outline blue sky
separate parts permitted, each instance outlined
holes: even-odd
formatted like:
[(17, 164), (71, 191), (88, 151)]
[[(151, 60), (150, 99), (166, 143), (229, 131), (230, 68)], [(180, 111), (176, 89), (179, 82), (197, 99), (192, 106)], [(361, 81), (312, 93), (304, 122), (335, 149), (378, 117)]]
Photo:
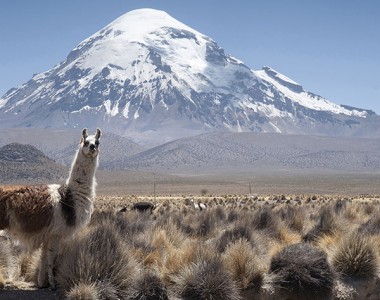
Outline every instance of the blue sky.
[(212, 38), (228, 53), (245, 62), (248, 67), (257, 70), (266, 65), (271, 67), (302, 85), (304, 89), (320, 95), (336, 103), (371, 109), (380, 114), (380, 0), (321, 0), (317, 1), (305, 0), (268, 0), (264, 1), (246, 0), (223, 1), (219, 0), (190, 0), (186, 1), (172, 0), (64, 0), (0, 0), (0, 95), (30, 79), (33, 74), (45, 71), (64, 60), (72, 48), (83, 40), (128, 11), (140, 8), (155, 8), (165, 11), (178, 20)]

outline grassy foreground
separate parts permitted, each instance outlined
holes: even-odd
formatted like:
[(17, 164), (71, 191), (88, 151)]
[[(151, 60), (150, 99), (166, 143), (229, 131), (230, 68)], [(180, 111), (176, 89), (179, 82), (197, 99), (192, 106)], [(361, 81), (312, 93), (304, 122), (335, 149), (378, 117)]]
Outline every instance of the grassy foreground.
[[(97, 201), (91, 224), (76, 237), (66, 242), (60, 254), (56, 272), (59, 289), (55, 291), (44, 290), (36, 291), (34, 286), (38, 272), (39, 251), (29, 256), (23, 252), (21, 246), (3, 233), (0, 237), (0, 299), (328, 299), (380, 299), (379, 257), (380, 253), (380, 196), (365, 198), (326, 197), (309, 195), (275, 195), (263, 197), (230, 195), (226, 196), (211, 196), (194, 198), (189, 196), (146, 198), (134, 196), (124, 197), (100, 197)], [(131, 210), (133, 204), (140, 201), (155, 201), (157, 205), (154, 211), (143, 213)], [(207, 208), (202, 211), (193, 208), (190, 199), (206, 204)]]

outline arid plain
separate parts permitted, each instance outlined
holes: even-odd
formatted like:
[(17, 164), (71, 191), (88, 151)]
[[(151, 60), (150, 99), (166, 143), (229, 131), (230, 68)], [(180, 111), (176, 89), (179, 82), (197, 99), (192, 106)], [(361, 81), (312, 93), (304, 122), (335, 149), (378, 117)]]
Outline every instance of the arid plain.
[[(99, 170), (97, 174), (97, 197), (94, 214), (90, 225), (78, 238), (67, 243), (60, 257), (59, 290), (37, 289), (35, 285), (39, 252), (26, 257), (17, 244), (9, 244), (8, 240), (1, 240), (0, 254), (3, 291), (0, 289), (0, 299), (252, 299), (338, 299), (375, 299), (380, 295), (379, 256), (380, 231), (378, 226), (380, 197), (379, 174), (360, 172), (312, 172), (280, 170), (276, 172), (209, 174), (176, 175), (139, 171), (115, 171)], [(155, 204), (155, 210), (143, 213), (133, 210), (133, 204), (143, 201)], [(205, 204), (207, 208), (201, 212), (192, 202)], [(85, 274), (76, 267), (86, 267)], [(7, 253), (11, 255), (11, 260), (3, 258)], [(347, 249), (357, 249), (348, 255)], [(13, 279), (6, 279), (11, 272)]]
[[(57, 290), (36, 289), (36, 280), (40, 251), (27, 255), (20, 244), (3, 232), (0, 241), (0, 299), (261, 299), (378, 299), (380, 295), (380, 181), (378, 141), (373, 139), (338, 139), (314, 137), (243, 134), (211, 134), (182, 140), (145, 150), (136, 149), (137, 153), (125, 156), (131, 144), (123, 139), (105, 135), (101, 150), (100, 165), (96, 173), (97, 184), (95, 208), (90, 225), (75, 238), (66, 242), (57, 260)], [(58, 140), (60, 133), (53, 133), (50, 140), (33, 146), (7, 145), (0, 149), (1, 184), (14, 184), (65, 183), (77, 142), (70, 142), (58, 146), (49, 142)], [(154, 209), (143, 212), (133, 209), (138, 202), (152, 203)], [(20, 136), (15, 132), (7, 132), (9, 138)]]

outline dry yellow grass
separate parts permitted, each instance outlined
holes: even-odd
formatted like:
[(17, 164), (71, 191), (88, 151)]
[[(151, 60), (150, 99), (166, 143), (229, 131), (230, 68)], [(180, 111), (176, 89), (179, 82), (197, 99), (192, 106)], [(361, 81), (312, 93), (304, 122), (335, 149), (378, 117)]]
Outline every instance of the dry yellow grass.
[(267, 267), (264, 262), (254, 250), (247, 240), (239, 240), (231, 245), (229, 245), (225, 252), (222, 256), (224, 265), (241, 290), (251, 289), (259, 291), (263, 281), (265, 272), (267, 271)]
[[(230, 297), (225, 299), (247, 299), (254, 294), (242, 292), (238, 295), (238, 291), (253, 291), (259, 293), (271, 282), (264, 279), (272, 277), (268, 272), (271, 258), (276, 257), (284, 249), (295, 244), (304, 244), (316, 246), (326, 254), (330, 265), (334, 257), (336, 248), (347, 234), (354, 231), (360, 231), (362, 235), (369, 235), (379, 246), (380, 236), (380, 223), (376, 222), (379, 211), (374, 204), (380, 199), (376, 196), (352, 197), (342, 201), (343, 196), (323, 195), (284, 195), (280, 194), (247, 196), (248, 195), (207, 195), (203, 196), (185, 195), (136, 196), (134, 195), (102, 196), (98, 198), (90, 226), (77, 238), (67, 243), (67, 251), (62, 252), (58, 273), (61, 277), (61, 295), (65, 294), (70, 299), (105, 297), (115, 295), (122, 298), (132, 295), (145, 295), (157, 292), (166, 297), (178, 298), (187, 295), (203, 295), (209, 284), (223, 283), (220, 273), (228, 279), (225, 283), (233, 292), (228, 294), (226, 290), (213, 289), (213, 293)], [(31, 256), (14, 253), (19, 262), (18, 272), (13, 283), (19, 286), (21, 281), (36, 281), (38, 253)], [(157, 205), (152, 214), (131, 211), (133, 204), (141, 201), (150, 201)], [(189, 199), (207, 204), (207, 209), (203, 211), (194, 210)], [(156, 283), (155, 288), (150, 290), (147, 281), (150, 277)], [(129, 271), (125, 272), (114, 265), (115, 259)], [(305, 236), (312, 231), (314, 235), (310, 242), (305, 242)], [(207, 279), (195, 287), (201, 276)], [(9, 286), (4, 277), (3, 289)], [(125, 207), (125, 213), (118, 212)], [(108, 254), (111, 248), (114, 255)], [(378, 262), (378, 254), (374, 259)], [(219, 272), (214, 274), (207, 271)]]

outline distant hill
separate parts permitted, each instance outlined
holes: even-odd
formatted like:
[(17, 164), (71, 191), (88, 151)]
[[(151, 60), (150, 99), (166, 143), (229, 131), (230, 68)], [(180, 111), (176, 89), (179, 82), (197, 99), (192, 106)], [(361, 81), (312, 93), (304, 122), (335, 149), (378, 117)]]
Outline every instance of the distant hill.
[[(106, 133), (102, 135), (100, 142), (100, 151), (99, 168), (102, 169), (106, 167), (113, 162), (135, 154), (140, 152), (144, 150), (143, 147), (121, 136), (109, 133)], [(56, 161), (65, 165), (70, 166), (76, 152), (78, 148), (79, 142), (75, 142), (68, 145), (62, 149), (57, 149), (47, 152), (48, 156), (53, 158)]]
[[(101, 139), (100, 152), (100, 164), (99, 169), (153, 172), (171, 174), (224, 174), (245, 172), (260, 174), (264, 172), (270, 172), (275, 174), (284, 170), (300, 170), (308, 172), (323, 171), (375, 172), (380, 174), (380, 139), (295, 135), (289, 135), (270, 133), (257, 133), (247, 132), (243, 133), (223, 132), (206, 133), (192, 137), (180, 139), (151, 148), (145, 149), (139, 145), (121, 136), (105, 132)], [(80, 133), (59, 132), (51, 129), (30, 129), (26, 130), (10, 129), (6, 131), (0, 131), (0, 147), (7, 137), (8, 141), (17, 140), (36, 144), (32, 146), (12, 143), (1, 148), (0, 157), (0, 177), (2, 182), (17, 179), (45, 180), (66, 177), (79, 143)]]
[(32, 145), (16, 143), (11, 143), (0, 148), (0, 183), (24, 182), (34, 182), (38, 183), (43, 181), (50, 182), (64, 179), (67, 175), (67, 168), (57, 163), (49, 158), (39, 150)]
[[(0, 129), (0, 147), (13, 142), (32, 145), (57, 162), (65, 165), (70, 166), (78, 147), (81, 136), (81, 130), (37, 129), (39, 128), (11, 128), (7, 129)], [(102, 168), (111, 162), (122, 159), (127, 156), (135, 154), (145, 150), (142, 146), (133, 142), (127, 138), (105, 131), (102, 132), (100, 151), (100, 168)], [(89, 129), (91, 134), (91, 132), (95, 129)]]
[(205, 173), (246, 172), (277, 172), (283, 170), (362, 171), (376, 172), (380, 171), (380, 140), (359, 138), (294, 135), (220, 132), (199, 135), (194, 137), (181, 139), (155, 147), (115, 162), (108, 166), (113, 169), (144, 170), (158, 171), (170, 173), (190, 173), (194, 174)]

